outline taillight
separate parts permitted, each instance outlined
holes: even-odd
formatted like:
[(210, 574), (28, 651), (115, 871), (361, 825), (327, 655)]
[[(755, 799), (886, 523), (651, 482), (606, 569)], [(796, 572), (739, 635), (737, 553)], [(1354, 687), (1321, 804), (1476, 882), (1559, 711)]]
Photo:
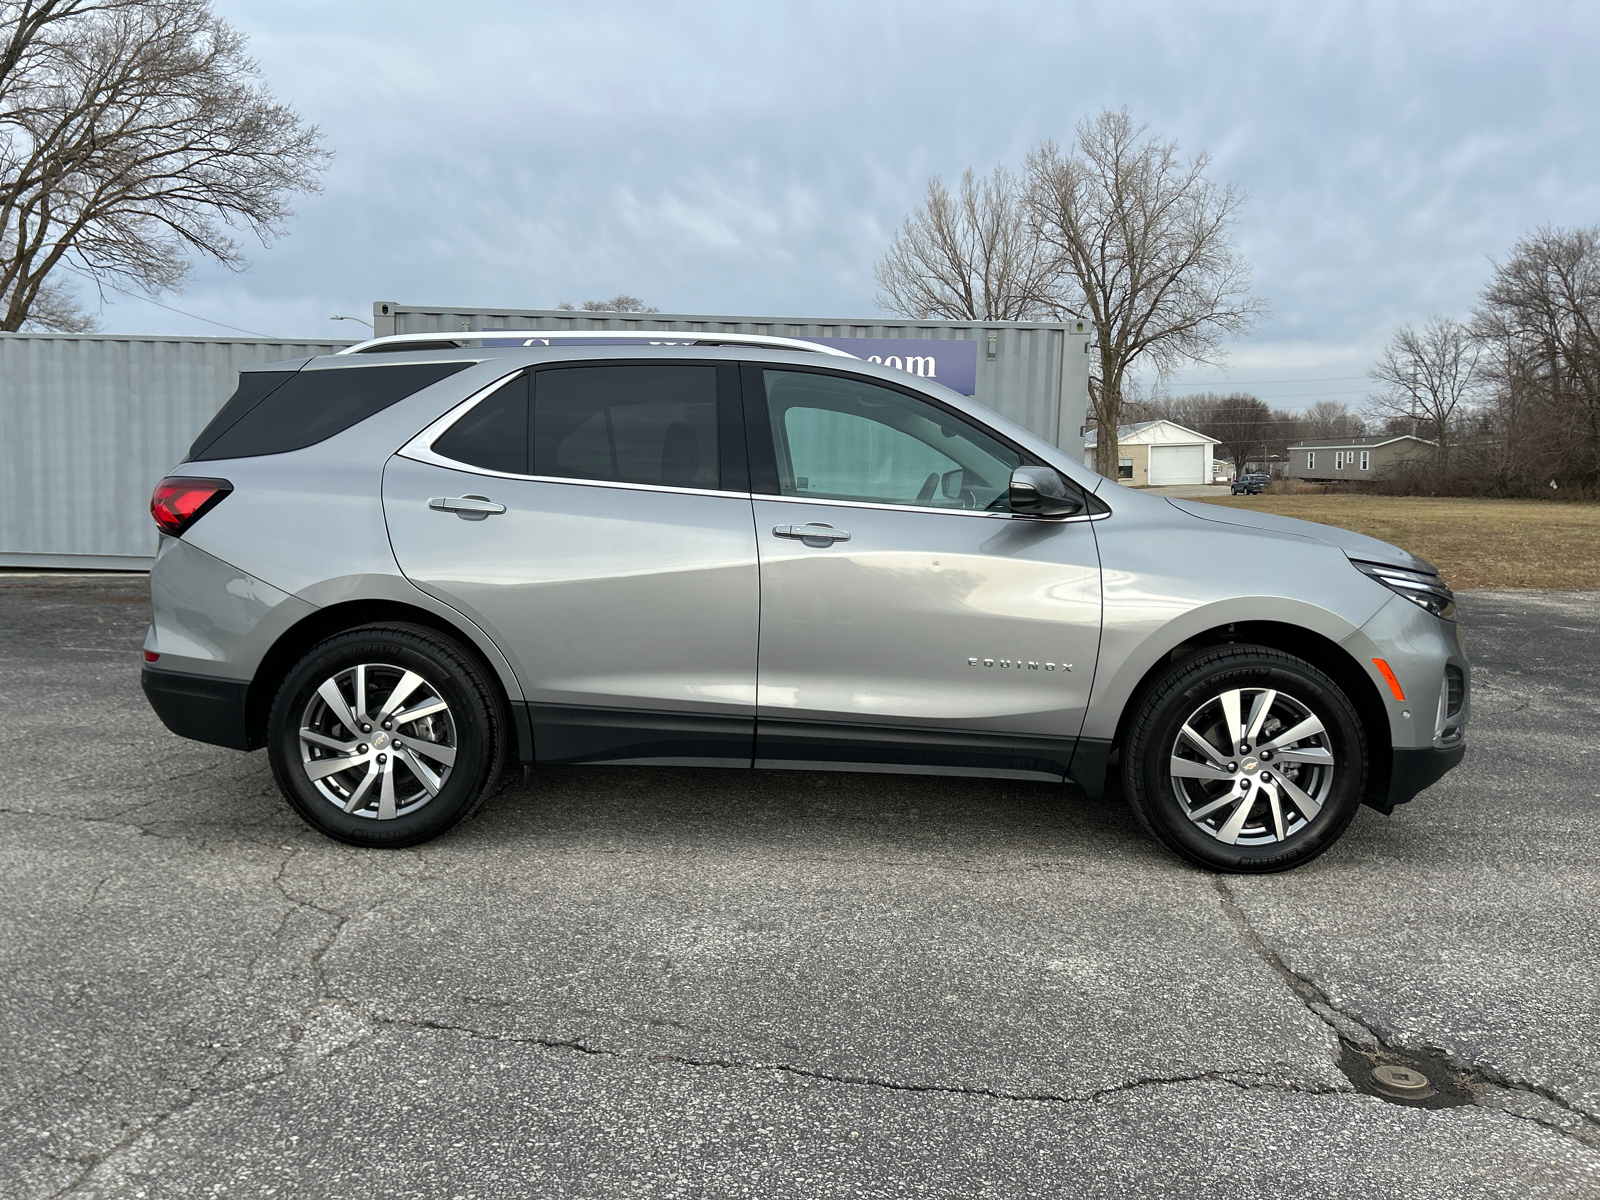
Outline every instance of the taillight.
[(176, 538), (208, 511), (213, 508), (233, 490), (233, 485), (227, 480), (212, 478), (166, 477), (155, 487), (151, 502), (151, 513), (162, 532)]

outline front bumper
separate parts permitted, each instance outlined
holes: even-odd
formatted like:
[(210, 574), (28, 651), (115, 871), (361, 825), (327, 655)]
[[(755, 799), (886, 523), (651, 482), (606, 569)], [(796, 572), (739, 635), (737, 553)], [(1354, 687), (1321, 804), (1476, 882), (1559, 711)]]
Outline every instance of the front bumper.
[(183, 737), (240, 750), (255, 749), (249, 742), (246, 712), (247, 682), (144, 667), (141, 676), (142, 687), (155, 712), (170, 731)]
[(1393, 759), (1387, 795), (1388, 810), (1406, 802), (1431, 785), (1462, 761), (1466, 748), (1464, 742), (1452, 746), (1417, 749), (1396, 748), (1393, 752)]

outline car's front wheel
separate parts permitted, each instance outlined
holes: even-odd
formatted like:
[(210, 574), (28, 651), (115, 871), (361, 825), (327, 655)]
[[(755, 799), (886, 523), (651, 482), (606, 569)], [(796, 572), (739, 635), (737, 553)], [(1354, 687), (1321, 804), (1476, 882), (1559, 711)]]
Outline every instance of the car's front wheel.
[(1211, 650), (1175, 664), (1148, 692), (1131, 722), (1123, 756), (1123, 781), (1129, 804), (1145, 829), (1184, 858), (1219, 871), (1257, 873), (1295, 867), (1326, 850), (1339, 837), (1360, 805), (1368, 770), (1366, 742), (1360, 719), (1348, 697), (1328, 676), (1303, 659), (1263, 646), (1231, 645)]
[(489, 794), (504, 764), (508, 728), (497, 691), (475, 660), (458, 645), (427, 627), (382, 623), (342, 632), (313, 647), (286, 676), (270, 709), (268, 746), (274, 775), (286, 798), (307, 823), (336, 840), (368, 847), (401, 848), (437, 837), (475, 810)]

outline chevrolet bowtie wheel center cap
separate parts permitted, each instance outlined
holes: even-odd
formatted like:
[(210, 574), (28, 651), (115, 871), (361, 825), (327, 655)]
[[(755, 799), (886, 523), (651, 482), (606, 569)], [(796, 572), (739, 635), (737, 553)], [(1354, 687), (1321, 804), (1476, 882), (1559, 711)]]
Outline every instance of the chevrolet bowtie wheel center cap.
[(1246, 772), (1252, 772), (1256, 770), (1259, 764), (1256, 759), (1246, 759), (1242, 764), (1242, 769)]

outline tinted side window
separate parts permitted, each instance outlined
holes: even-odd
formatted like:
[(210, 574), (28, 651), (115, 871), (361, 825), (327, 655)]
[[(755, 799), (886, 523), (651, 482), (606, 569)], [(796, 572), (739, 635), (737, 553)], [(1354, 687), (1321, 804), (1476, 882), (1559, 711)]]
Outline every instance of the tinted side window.
[(294, 375), (293, 371), (282, 372), (246, 371), (240, 374), (237, 389), (205, 427), (190, 448), (189, 457), (194, 460), (223, 432), (237, 422), (243, 415)]
[(478, 403), (432, 444), (432, 449), (440, 455), (467, 465), (513, 474), (528, 475), (529, 457), (528, 424), (529, 376), (522, 375), (511, 380)]
[(212, 442), (191, 458), (195, 461), (258, 456), (287, 452), (318, 443), (387, 408), (410, 395), (474, 364), (453, 362), (300, 371), (245, 412), (231, 426), (219, 432)]
[(780, 493), (787, 495), (959, 509), (1006, 508), (1010, 475), (1021, 462), (1020, 455), (980, 429), (926, 401), (863, 381), (812, 372), (764, 371)]
[(550, 369), (535, 372), (533, 392), (533, 475), (709, 489), (719, 488), (717, 429), (717, 369), (710, 365), (617, 365)]

